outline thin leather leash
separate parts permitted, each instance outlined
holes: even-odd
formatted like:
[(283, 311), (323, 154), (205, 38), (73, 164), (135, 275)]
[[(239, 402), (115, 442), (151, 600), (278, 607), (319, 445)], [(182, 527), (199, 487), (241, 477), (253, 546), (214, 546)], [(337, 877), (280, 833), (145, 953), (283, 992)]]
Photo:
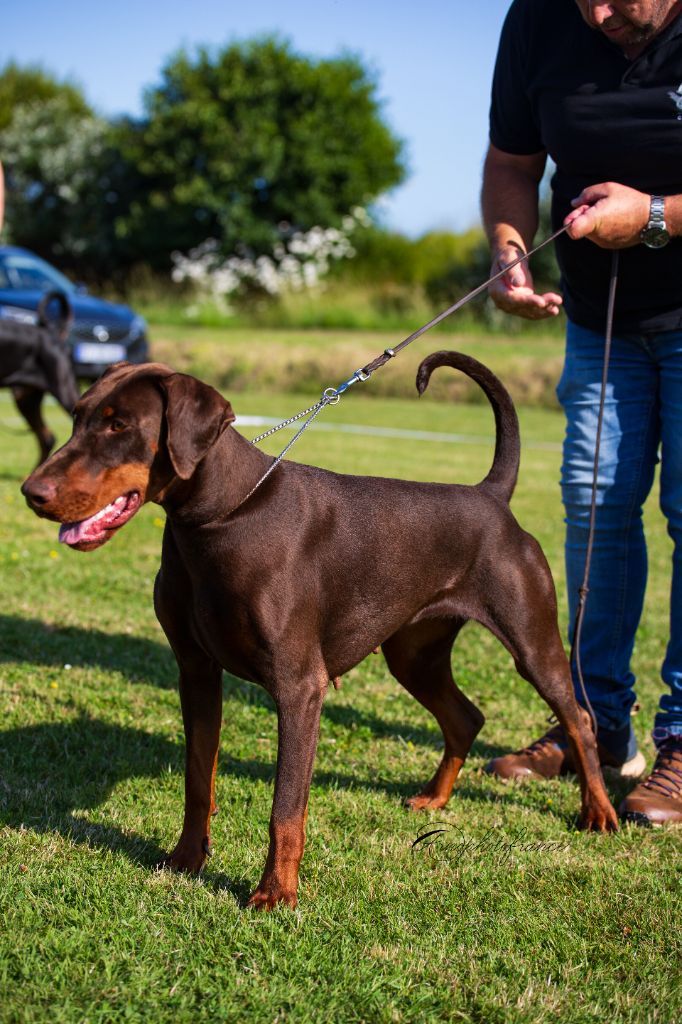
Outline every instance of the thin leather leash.
[(579, 591), (579, 601), (574, 624), (570, 656), (571, 665), (575, 664), (576, 672), (586, 708), (590, 715), (595, 736), (598, 728), (596, 716), (588, 697), (583, 677), (580, 650), (582, 630), (589, 590), (589, 581), (596, 524), (599, 460), (612, 341), (615, 300), (618, 282), (619, 262), (619, 250), (614, 250), (612, 256), (606, 322), (604, 355), (595, 444), (589, 526), (583, 579)]
[(338, 386), (325, 389), (319, 401), (254, 438), (251, 443), (255, 445), (282, 429), (307, 416), (307, 419), (253, 487), (228, 514), (233, 513), (243, 506), (262, 485), (281, 462), (303, 433), (326, 406), (338, 404), (343, 394), (356, 382), (366, 382), (374, 372), (382, 367), (418, 338), (453, 314), (482, 293), (493, 283), (508, 273), (516, 266), (539, 252), (567, 230), (567, 226), (563, 226), (530, 251), (522, 254), (503, 269), (492, 276), (411, 334), (393, 348), (387, 348), (372, 361), (356, 371), (351, 377)]

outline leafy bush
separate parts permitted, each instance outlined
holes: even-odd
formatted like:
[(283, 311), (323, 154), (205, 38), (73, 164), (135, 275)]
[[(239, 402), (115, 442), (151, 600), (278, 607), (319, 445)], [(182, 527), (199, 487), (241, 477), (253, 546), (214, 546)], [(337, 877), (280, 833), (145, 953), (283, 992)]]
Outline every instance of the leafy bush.
[(347, 55), (319, 61), (295, 53), (287, 43), (268, 38), (232, 44), (221, 50), (198, 49), (195, 54), (179, 51), (164, 67), (160, 83), (146, 92), (144, 118), (107, 123), (96, 117), (74, 87), (57, 83), (42, 72), (25, 73), (10, 64), (0, 77), (0, 146), (8, 177), (8, 223), (12, 240), (56, 257), (76, 271), (105, 277), (143, 262), (155, 270), (171, 270), (171, 251), (187, 252), (213, 238), (224, 256), (253, 259), (270, 254), (285, 234), (307, 233), (317, 225), (338, 229), (350, 209), (367, 204), (403, 180), (402, 145), (382, 120), (376, 80), (357, 57)]

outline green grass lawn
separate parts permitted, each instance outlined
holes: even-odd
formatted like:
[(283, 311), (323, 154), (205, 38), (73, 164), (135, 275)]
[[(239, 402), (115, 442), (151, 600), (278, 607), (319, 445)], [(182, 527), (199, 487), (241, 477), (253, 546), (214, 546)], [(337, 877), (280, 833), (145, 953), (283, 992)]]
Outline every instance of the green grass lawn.
[[(446, 810), (419, 818), (402, 809), (402, 800), (430, 776), (439, 757), (441, 738), (433, 720), (391, 679), (381, 657), (372, 657), (349, 673), (325, 701), (297, 910), (258, 915), (243, 908), (264, 864), (276, 750), (276, 718), (270, 699), (258, 688), (227, 676), (213, 856), (200, 879), (154, 872), (154, 861), (175, 842), (182, 821), (183, 739), (172, 657), (152, 611), (151, 590), (160, 552), (163, 511), (150, 505), (107, 547), (87, 556), (58, 547), (56, 528), (29, 513), (17, 488), (35, 458), (32, 440), (21, 434), (6, 392), (0, 394), (0, 550), (4, 598), (0, 614), (0, 1021), (5, 1022), (396, 1022), (674, 1022), (682, 1012), (679, 984), (680, 832), (629, 828), (610, 838), (576, 832), (579, 792), (573, 778), (522, 787), (494, 781), (481, 770), (487, 759), (540, 733), (549, 714), (498, 643), (479, 627), (467, 626), (454, 651), (455, 675), (488, 718)], [(492, 444), (411, 441), (309, 431), (294, 457), (342, 471), (466, 482), (480, 480), (490, 464)], [(547, 551), (562, 597), (561, 510), (557, 488), (561, 417), (548, 410), (521, 409), (524, 455), (514, 510)], [(642, 711), (635, 723), (646, 757), (666, 634), (670, 547), (654, 502), (649, 511), (651, 581), (635, 660)], [(355, 396), (323, 414), (327, 421), (490, 436), (493, 419), (486, 407)], [(309, 396), (243, 393), (228, 391), (237, 413), (285, 416), (309, 403)], [(449, 831), (429, 849), (410, 847), (422, 824), (445, 821)], [(65, 437), (67, 419), (52, 406), (48, 416)]]

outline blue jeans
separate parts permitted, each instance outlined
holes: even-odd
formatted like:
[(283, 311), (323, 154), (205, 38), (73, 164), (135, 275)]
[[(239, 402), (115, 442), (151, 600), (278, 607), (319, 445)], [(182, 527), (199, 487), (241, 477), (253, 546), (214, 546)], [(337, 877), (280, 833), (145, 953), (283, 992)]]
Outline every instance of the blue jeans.
[[(647, 576), (647, 553), (642, 520), (642, 506), (652, 486), (659, 450), (661, 455), (660, 502), (674, 546), (670, 610), (670, 635), (661, 675), (670, 692), (661, 697), (653, 738), (659, 744), (671, 735), (682, 735), (682, 329), (652, 334), (613, 337), (599, 468), (595, 542), (581, 643), (581, 660), (586, 688), (600, 727), (613, 730), (626, 726), (635, 697), (630, 661), (642, 609)], [(566, 362), (556, 393), (567, 417), (562, 474), (562, 493), (566, 515), (566, 561), (570, 619), (572, 631), (584, 569), (589, 521), (596, 430), (604, 351), (604, 335), (568, 322)]]

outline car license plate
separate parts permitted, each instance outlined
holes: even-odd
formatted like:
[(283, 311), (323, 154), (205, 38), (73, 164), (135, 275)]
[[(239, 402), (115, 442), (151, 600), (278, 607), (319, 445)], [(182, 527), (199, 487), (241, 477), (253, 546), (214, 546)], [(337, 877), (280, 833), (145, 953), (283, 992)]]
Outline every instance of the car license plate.
[(74, 353), (76, 362), (87, 364), (96, 364), (113, 363), (124, 360), (126, 356), (126, 350), (124, 346), (116, 344), (96, 343), (80, 343), (75, 346)]

